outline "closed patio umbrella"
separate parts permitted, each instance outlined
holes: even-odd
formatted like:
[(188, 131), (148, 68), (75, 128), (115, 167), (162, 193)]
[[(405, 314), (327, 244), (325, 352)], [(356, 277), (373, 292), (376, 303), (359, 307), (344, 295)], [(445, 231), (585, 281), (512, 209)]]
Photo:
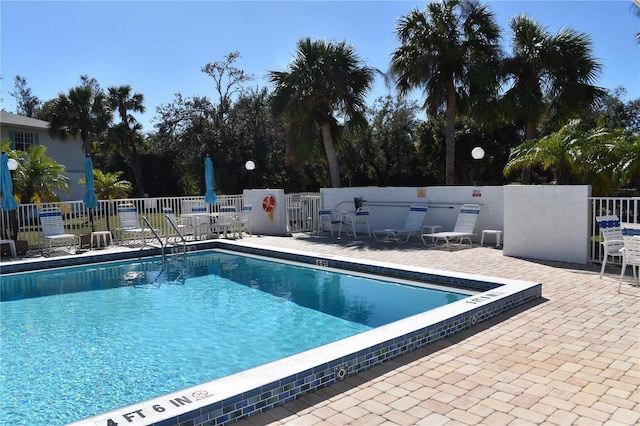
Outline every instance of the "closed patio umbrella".
[(0, 190), (2, 191), (1, 208), (8, 211), (15, 210), (17, 209), (18, 205), (13, 195), (13, 184), (11, 174), (9, 168), (8, 162), (8, 158), (7, 154), (3, 152), (0, 158)]
[(209, 204), (213, 204), (217, 201), (217, 196), (214, 190), (214, 170), (211, 158), (207, 155), (205, 159), (205, 182), (206, 186), (205, 199), (205, 203)]
[(92, 232), (95, 231), (93, 215), (93, 209), (97, 207), (98, 203), (97, 197), (95, 193), (94, 183), (93, 168), (91, 157), (87, 156), (85, 160), (85, 179), (86, 189), (83, 200), (84, 204), (88, 208), (89, 212), (89, 217), (91, 224)]
[[(9, 212), (9, 222), (11, 230), (11, 239), (16, 240), (17, 238), (17, 218), (15, 210), (17, 210), (18, 204), (13, 195), (13, 184), (8, 162), (8, 156), (3, 151), (0, 157), (0, 190), (2, 193), (2, 198), (0, 204), (1, 209)], [(2, 236), (3, 240), (6, 237)]]

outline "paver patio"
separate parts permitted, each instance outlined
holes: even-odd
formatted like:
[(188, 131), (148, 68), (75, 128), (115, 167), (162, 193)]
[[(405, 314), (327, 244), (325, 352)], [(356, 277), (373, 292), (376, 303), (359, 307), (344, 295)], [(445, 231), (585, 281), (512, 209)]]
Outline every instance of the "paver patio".
[(640, 423), (640, 287), (630, 287), (631, 277), (627, 277), (620, 294), (617, 290), (620, 267), (611, 266), (600, 280), (598, 265), (581, 265), (520, 259), (503, 256), (502, 251), (487, 247), (457, 249), (452, 252), (438, 248), (426, 250), (421, 243), (378, 243), (371, 239), (357, 241), (305, 234), (297, 234), (292, 237), (255, 237), (242, 239), (242, 244), (273, 248), (282, 247), (330, 255), (337, 255), (409, 265), (542, 282), (544, 296), (538, 301), (478, 325), (455, 336), (396, 359), (279, 407), (241, 421), (237, 425), (454, 425), (532, 425), (537, 424), (568, 425), (634, 425)]

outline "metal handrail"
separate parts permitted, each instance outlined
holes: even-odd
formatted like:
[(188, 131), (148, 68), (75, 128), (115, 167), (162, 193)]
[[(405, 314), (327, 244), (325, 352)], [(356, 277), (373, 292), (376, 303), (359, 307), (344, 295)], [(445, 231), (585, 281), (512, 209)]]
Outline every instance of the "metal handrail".
[[(176, 232), (176, 233), (180, 238), (182, 240), (183, 250), (184, 255), (186, 256), (186, 241), (184, 237), (179, 230), (177, 226), (171, 217), (167, 214), (165, 214), (165, 217), (171, 226)], [(168, 233), (167, 235), (167, 244), (168, 242)]]
[[(142, 219), (151, 231), (158, 241), (159, 241), (162, 254), (163, 262), (163, 263), (166, 262), (166, 257), (164, 247), (162, 240), (159, 236), (146, 217), (147, 216), (143, 216)], [(143, 234), (144, 236), (144, 228), (143, 230)], [(143, 236), (143, 238), (146, 242), (146, 240)], [(143, 247), (141, 249), (145, 247), (143, 245)]]

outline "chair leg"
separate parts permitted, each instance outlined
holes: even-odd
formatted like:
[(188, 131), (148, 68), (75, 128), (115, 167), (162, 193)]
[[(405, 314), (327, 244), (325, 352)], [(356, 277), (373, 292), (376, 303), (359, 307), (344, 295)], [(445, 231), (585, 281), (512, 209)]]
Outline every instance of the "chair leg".
[(622, 281), (625, 273), (627, 264), (626, 265), (626, 260), (623, 260), (623, 264), (622, 265), (620, 278), (619, 280), (618, 293), (620, 292), (621, 288)]
[(605, 268), (607, 261), (608, 256), (609, 255), (605, 254), (602, 265), (600, 275), (600, 279), (602, 279)]

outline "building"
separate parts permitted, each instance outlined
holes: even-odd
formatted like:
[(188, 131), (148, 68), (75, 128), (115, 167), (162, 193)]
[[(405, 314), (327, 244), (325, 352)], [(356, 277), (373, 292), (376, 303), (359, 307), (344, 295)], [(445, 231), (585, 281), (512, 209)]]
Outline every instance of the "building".
[(85, 191), (84, 185), (80, 185), (79, 180), (84, 178), (84, 154), (82, 148), (82, 141), (78, 136), (64, 141), (57, 138), (53, 138), (48, 134), (49, 125), (47, 121), (0, 111), (0, 137), (1, 141), (10, 140), (12, 149), (26, 151), (33, 145), (41, 145), (47, 148), (46, 155), (65, 167), (67, 176), (70, 180), (70, 187), (71, 195), (60, 194), (63, 201), (76, 200), (82, 200)]

